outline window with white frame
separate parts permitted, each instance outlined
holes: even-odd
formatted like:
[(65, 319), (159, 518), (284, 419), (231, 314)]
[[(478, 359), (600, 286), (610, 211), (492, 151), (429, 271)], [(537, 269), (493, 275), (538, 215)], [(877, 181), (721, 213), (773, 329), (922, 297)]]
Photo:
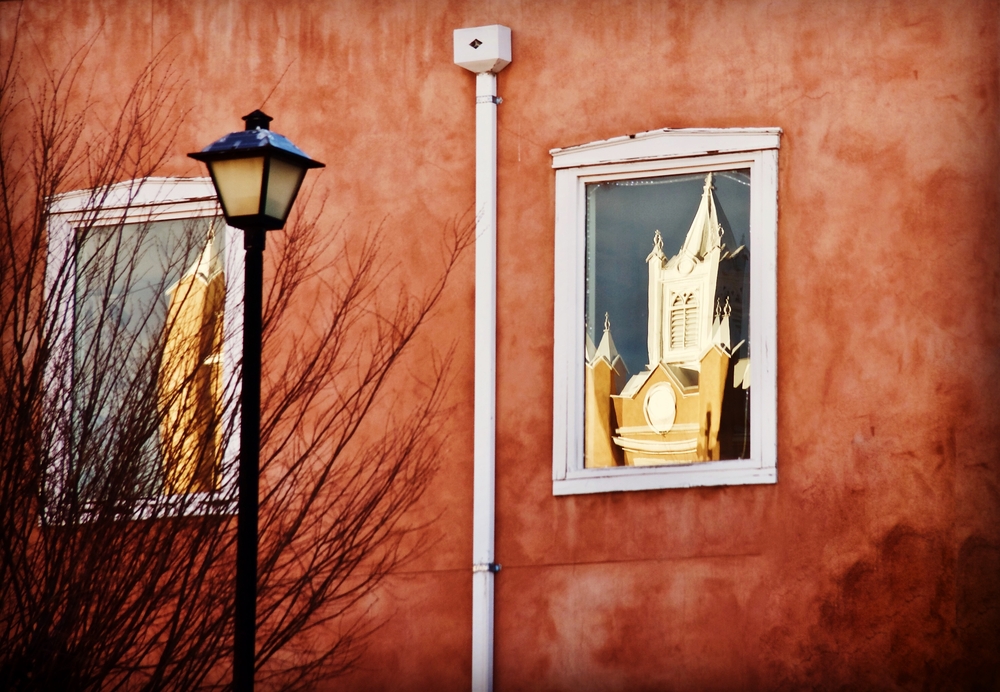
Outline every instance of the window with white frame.
[(555, 257), (553, 490), (556, 495), (682, 487), (776, 482), (776, 265), (778, 128), (659, 130), (551, 151), (556, 172)]
[(242, 323), (242, 233), (224, 224), (211, 179), (145, 178), (102, 188), (61, 194), (50, 205), (46, 298), (53, 342), (45, 384), (51, 468), (46, 473), (47, 510), (57, 515), (59, 507), (117, 507), (116, 515), (145, 516), (227, 510), (235, 498), (238, 435), (236, 414)]

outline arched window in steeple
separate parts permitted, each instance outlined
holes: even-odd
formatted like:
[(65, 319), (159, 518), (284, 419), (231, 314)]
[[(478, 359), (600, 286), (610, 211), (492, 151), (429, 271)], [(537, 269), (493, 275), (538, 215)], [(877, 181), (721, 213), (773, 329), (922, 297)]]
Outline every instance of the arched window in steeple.
[(691, 347), (697, 345), (698, 317), (698, 308), (697, 299), (694, 292), (689, 291), (682, 294), (676, 294), (671, 304), (669, 322), (669, 345), (671, 350)]

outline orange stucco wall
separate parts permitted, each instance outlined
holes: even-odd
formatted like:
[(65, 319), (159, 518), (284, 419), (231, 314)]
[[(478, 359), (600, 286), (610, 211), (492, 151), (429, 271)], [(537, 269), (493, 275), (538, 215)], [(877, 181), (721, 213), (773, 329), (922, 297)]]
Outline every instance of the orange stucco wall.
[[(201, 175), (185, 156), (233, 128), (266, 98), (275, 127), (328, 166), (316, 183), (330, 224), (362, 231), (385, 220), (385, 241), (416, 289), (437, 260), (443, 227), (470, 212), (474, 201), (473, 76), (452, 64), (451, 31), (499, 22), (513, 30), (513, 63), (499, 75), (497, 509), (496, 689), (636, 689), (914, 688), (1000, 684), (1000, 405), (996, 396), (1000, 327), (1000, 6), (990, 1), (647, 0), (591, 2), (340, 0), (325, 2), (28, 2), (19, 18), (28, 69), (59, 65), (89, 40), (84, 73), (98, 110), (111, 113), (142, 65), (161, 50), (179, 77), (178, 104), (190, 109), (165, 174)], [(552, 497), (551, 474), (554, 177), (548, 150), (658, 127), (781, 126), (778, 247), (779, 479), (777, 485)], [(416, 518), (438, 517), (425, 532), (433, 547), (383, 588), (371, 612), (387, 619), (356, 672), (330, 689), (468, 689), (470, 671), (473, 265), (465, 260), (432, 324), (433, 343), (458, 345), (450, 403), (464, 404), (450, 421), (447, 454)], [(9, 38), (18, 3), (2, 2), (0, 32)]]

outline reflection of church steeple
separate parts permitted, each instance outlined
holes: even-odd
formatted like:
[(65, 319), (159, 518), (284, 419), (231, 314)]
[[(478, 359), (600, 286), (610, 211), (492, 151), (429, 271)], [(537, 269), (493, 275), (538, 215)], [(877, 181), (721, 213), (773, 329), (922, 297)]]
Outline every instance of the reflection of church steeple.
[[(625, 464), (638, 466), (716, 460), (734, 448), (723, 451), (722, 419), (733, 420), (733, 412), (744, 413), (746, 398), (726, 393), (727, 381), (740, 388), (749, 387), (748, 367), (743, 365), (734, 381), (731, 359), (746, 337), (743, 304), (746, 276), (747, 250), (742, 246), (732, 250), (725, 245), (725, 228), (714, 195), (712, 172), (705, 177), (700, 203), (684, 239), (674, 255), (667, 257), (659, 229), (653, 233), (653, 248), (646, 258), (648, 273), (648, 364), (622, 388), (612, 390), (610, 417), (605, 415), (598, 393), (599, 371), (588, 369), (586, 467), (609, 465), (601, 438), (592, 438), (591, 431), (597, 431), (605, 418), (609, 418), (615, 434), (611, 455), (621, 454)], [(602, 367), (617, 358), (608, 323), (599, 347), (593, 349), (590, 362)], [(741, 430), (736, 455), (747, 444)]]
[(659, 363), (684, 363), (695, 366), (705, 348), (711, 344), (715, 330), (713, 320), (720, 258), (725, 248), (722, 242), (723, 228), (719, 221), (712, 183), (713, 176), (710, 172), (706, 177), (700, 204), (679, 251), (667, 260), (662, 249), (662, 239), (658, 230), (654, 235), (653, 251), (647, 256), (649, 279), (647, 344), (649, 359), (647, 367), (652, 369)]
[(622, 465), (622, 452), (610, 440), (617, 426), (610, 397), (620, 391), (626, 380), (628, 371), (615, 346), (611, 333), (609, 316), (606, 312), (603, 334), (595, 350), (588, 334), (588, 357), (585, 378), (586, 414), (585, 465), (589, 468)]
[(175, 494), (214, 490), (218, 480), (218, 450), (221, 443), (222, 387), (222, 361), (223, 313), (225, 302), (225, 278), (223, 269), (221, 233), (210, 232), (205, 248), (177, 283), (168, 290), (169, 300), (163, 336), (163, 348), (157, 384), (160, 412), (160, 444), (164, 470), (164, 493)]

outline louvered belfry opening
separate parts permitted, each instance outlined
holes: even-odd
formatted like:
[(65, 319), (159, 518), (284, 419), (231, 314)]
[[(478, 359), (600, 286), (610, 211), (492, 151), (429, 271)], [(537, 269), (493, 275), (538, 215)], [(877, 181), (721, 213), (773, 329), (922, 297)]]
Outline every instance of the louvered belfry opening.
[(695, 345), (697, 341), (698, 319), (698, 307), (696, 298), (692, 291), (679, 294), (674, 297), (670, 312), (669, 329), (670, 349), (678, 349), (687, 348)]

